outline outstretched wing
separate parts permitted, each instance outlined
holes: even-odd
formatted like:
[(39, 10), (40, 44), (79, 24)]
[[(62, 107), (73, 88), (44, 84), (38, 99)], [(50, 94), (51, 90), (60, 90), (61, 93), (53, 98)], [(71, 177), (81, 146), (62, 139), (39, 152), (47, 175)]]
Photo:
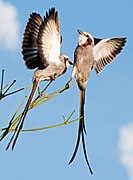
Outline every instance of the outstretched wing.
[(55, 11), (55, 8), (51, 8), (50, 10), (49, 8), (49, 12), (46, 12), (46, 17), (44, 17), (44, 21), (41, 26), (39, 30), (38, 41), (39, 55), (41, 56), (43, 63), (47, 63), (48, 64), (52, 63), (59, 64), (60, 62), (59, 58), (60, 52), (61, 37), (60, 34), (59, 20), (58, 13), (59, 12)]
[(104, 39), (96, 41), (96, 38), (94, 38), (97, 43), (96, 44), (93, 49), (94, 59), (95, 61), (94, 66), (93, 66), (96, 72), (97, 73), (101, 72), (104, 68), (106, 65), (110, 64), (121, 51), (126, 42), (126, 38), (114, 38)]
[(39, 33), (39, 29), (43, 21), (40, 15), (36, 13), (31, 13), (30, 16), (29, 20), (25, 28), (25, 31), (23, 36), (22, 49), (23, 58), (27, 67), (27, 68), (32, 69), (39, 67), (40, 68), (44, 68), (45, 66), (43, 62), (41, 61), (41, 57), (39, 55), (37, 43), (38, 33)]

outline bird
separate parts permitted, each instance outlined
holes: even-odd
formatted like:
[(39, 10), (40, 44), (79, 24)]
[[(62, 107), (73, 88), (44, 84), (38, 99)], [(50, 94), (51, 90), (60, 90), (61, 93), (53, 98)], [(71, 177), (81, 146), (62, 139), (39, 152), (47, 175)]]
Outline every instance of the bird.
[(125, 37), (115, 38), (105, 38), (107, 39), (97, 38), (93, 37), (90, 33), (86, 32), (84, 32), (78, 29), (79, 36), (78, 39), (78, 44), (75, 50), (74, 55), (74, 64), (71, 78), (70, 79), (66, 84), (66, 89), (69, 88), (69, 84), (71, 80), (75, 77), (77, 83), (80, 91), (80, 113), (79, 120), (78, 135), (75, 148), (71, 158), (69, 162), (69, 164), (71, 164), (75, 158), (79, 147), (80, 140), (82, 137), (82, 142), (84, 157), (88, 167), (91, 174), (93, 174), (88, 158), (85, 141), (85, 139), (84, 135), (86, 134), (84, 110), (85, 102), (85, 94), (86, 88), (91, 71), (93, 67), (96, 72), (96, 74), (99, 74), (105, 67), (107, 65), (114, 61), (115, 58), (121, 51), (126, 42), (126, 38)]
[[(32, 78), (33, 84), (32, 90), (22, 114), (22, 115), (15, 128), (15, 130), (7, 146), (6, 150), (8, 149), (11, 143), (12, 143), (12, 151), (14, 148), (20, 132), (23, 127), (24, 121), (28, 111), (30, 105), (37, 89), (38, 88), (41, 81), (48, 81), (52, 82), (54, 80), (58, 77), (64, 74), (67, 70), (69, 65), (74, 63), (70, 61), (69, 57), (61, 53), (60, 52), (60, 47), (62, 43), (62, 37), (60, 34), (60, 25), (59, 21), (58, 10), (57, 12), (54, 6), (47, 11), (46, 10), (46, 14), (42, 20), (42, 18), (39, 13), (34, 12), (30, 15), (29, 19), (25, 28), (22, 44), (22, 51), (23, 59), (27, 68), (29, 69), (33, 69), (37, 68), (34, 73)], [(6, 131), (6, 133), (8, 128), (9, 131), (10, 126), (10, 124)]]

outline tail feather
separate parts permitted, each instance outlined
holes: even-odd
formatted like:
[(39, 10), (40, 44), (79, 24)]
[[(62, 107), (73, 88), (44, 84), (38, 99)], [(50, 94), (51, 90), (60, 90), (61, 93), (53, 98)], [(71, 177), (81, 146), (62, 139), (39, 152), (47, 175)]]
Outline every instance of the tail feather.
[(12, 149), (12, 150), (14, 149), (16, 142), (18, 138), (20, 132), (23, 126), (24, 122), (26, 116), (30, 105), (32, 100), (39, 85), (40, 81), (36, 81), (36, 79), (33, 84), (33, 87), (30, 95), (24, 110), (20, 119), (15, 129), (14, 133), (9, 142), (6, 149), (7, 151), (9, 147), (13, 140)]
[(84, 117), (84, 111), (85, 97), (85, 89), (84, 91), (80, 91), (80, 116), (82, 124), (81, 127), (84, 131), (86, 135), (87, 134), (86, 131)]
[(87, 155), (85, 142), (84, 135), (84, 131), (86, 134), (85, 126), (84, 115), (84, 111), (85, 97), (85, 90), (81, 90), (83, 91), (80, 91), (80, 111), (81, 123), (80, 127), (79, 127), (81, 132), (82, 138), (82, 143), (83, 149), (85, 160), (89, 168), (91, 174), (93, 174), (92, 169), (91, 169)]
[(75, 149), (71, 158), (68, 164), (71, 164), (75, 157), (76, 156), (79, 145), (80, 141), (80, 132), (78, 130), (78, 136)]
[(87, 164), (91, 174), (93, 174), (93, 172), (90, 165), (87, 155), (85, 141), (84, 136), (84, 132), (82, 130), (82, 142), (84, 154), (85, 160)]
[[(81, 101), (83, 101), (83, 97), (82, 99), (81, 96), (82, 91), (81, 90), (80, 97), (80, 117), (79, 124), (78, 135), (75, 149), (74, 150), (73, 154), (68, 164), (71, 164), (76, 156), (79, 146), (80, 141), (81, 133), (83, 130), (82, 126), (83, 128), (83, 121), (84, 117), (83, 119), (84, 113), (84, 102)], [(83, 106), (81, 106), (82, 103)]]
[(69, 164), (72, 163), (72, 162), (76, 156), (80, 141), (80, 136), (82, 136), (82, 141), (83, 149), (85, 160), (89, 168), (91, 174), (93, 174), (92, 170), (89, 163), (86, 150), (84, 135), (85, 132), (86, 134), (84, 119), (84, 112), (85, 96), (85, 90), (81, 90), (80, 93), (80, 118), (79, 123), (78, 136), (75, 149), (73, 154), (69, 162)]

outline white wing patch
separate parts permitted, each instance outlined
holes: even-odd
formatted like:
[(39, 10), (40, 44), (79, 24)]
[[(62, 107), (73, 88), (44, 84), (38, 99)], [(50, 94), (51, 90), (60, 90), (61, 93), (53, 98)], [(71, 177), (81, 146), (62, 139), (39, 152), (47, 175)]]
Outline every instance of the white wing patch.
[(107, 38), (109, 39), (104, 39), (102, 40), (94, 46), (93, 50), (94, 58), (95, 61), (94, 66), (96, 73), (98, 73), (102, 71), (106, 65), (110, 64), (121, 51), (126, 42), (126, 38)]
[(42, 39), (42, 54), (44, 59), (47, 59), (45, 60), (49, 62), (47, 63), (52, 63), (59, 64), (60, 62), (59, 58), (60, 52), (60, 34), (58, 34), (58, 35), (54, 33), (53, 35), (52, 32), (50, 36), (47, 32), (43, 34)]
[(50, 13), (49, 11), (49, 15), (47, 14), (45, 19), (44, 17), (44, 22), (41, 27), (40, 29), (39, 36), (39, 41), (38, 45), (39, 49), (39, 53), (42, 59), (43, 62), (44, 60), (44, 63), (49, 64), (53, 63), (59, 65), (61, 62), (59, 58), (60, 54), (60, 34), (58, 25), (59, 25), (58, 15), (57, 12), (56, 13), (54, 8)]

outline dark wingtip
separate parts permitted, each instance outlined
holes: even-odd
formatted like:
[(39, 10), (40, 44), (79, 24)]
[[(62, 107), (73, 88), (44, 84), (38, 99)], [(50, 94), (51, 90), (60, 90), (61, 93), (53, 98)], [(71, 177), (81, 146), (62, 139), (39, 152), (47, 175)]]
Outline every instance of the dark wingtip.
[(52, 13), (56, 13), (56, 8), (54, 7), (50, 8), (49, 9), (49, 15)]
[(127, 41), (127, 37), (122, 38), (124, 39), (124, 45)]
[(127, 41), (127, 37), (122, 37), (124, 38), (121, 38), (123, 42), (123, 47), (125, 45)]

